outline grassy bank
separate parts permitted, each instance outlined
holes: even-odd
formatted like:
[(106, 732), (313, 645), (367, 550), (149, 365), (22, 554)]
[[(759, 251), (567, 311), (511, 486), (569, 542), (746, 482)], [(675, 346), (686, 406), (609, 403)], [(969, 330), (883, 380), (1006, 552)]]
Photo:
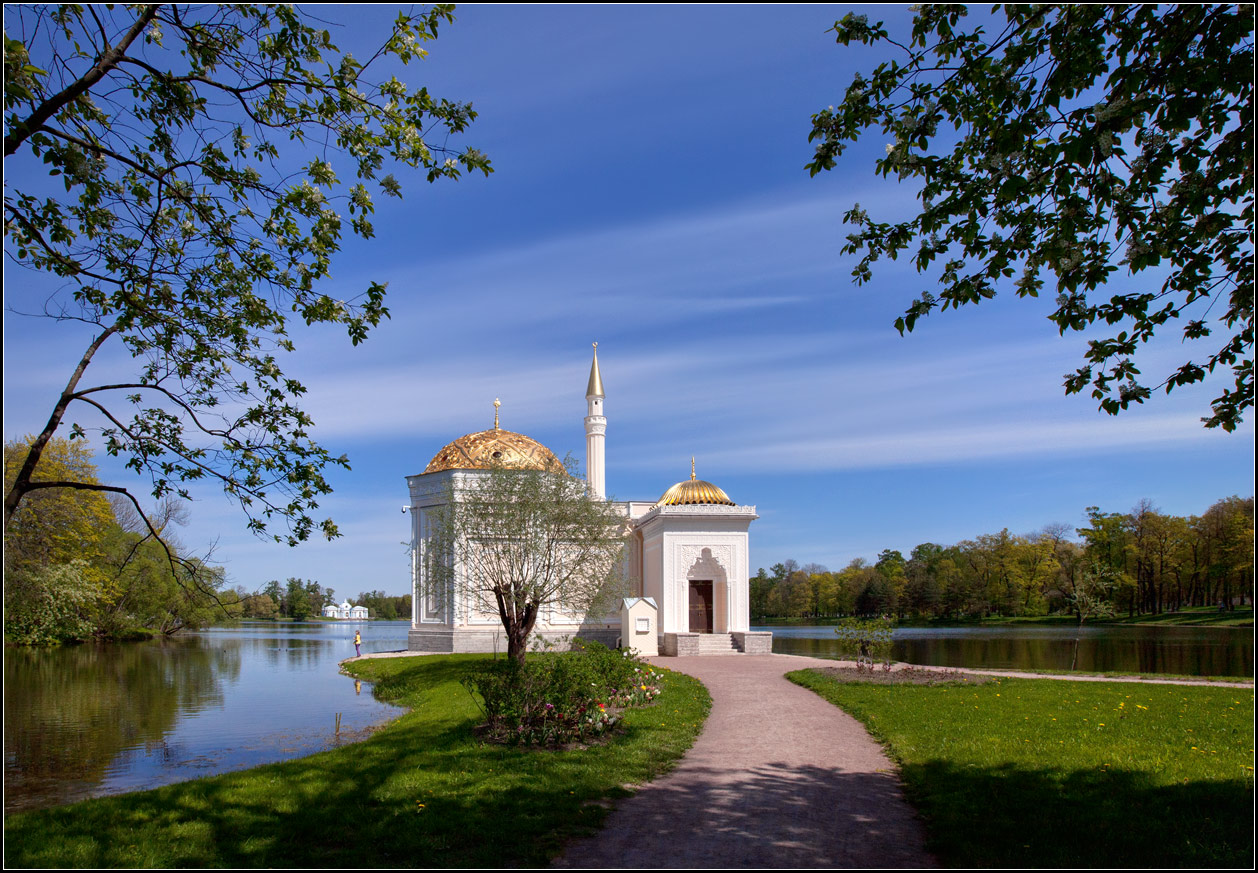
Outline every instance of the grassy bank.
[(545, 865), (571, 836), (591, 832), (607, 814), (606, 801), (626, 794), (623, 785), (643, 782), (670, 768), (695, 739), (711, 704), (705, 688), (690, 677), (668, 672), (658, 704), (626, 713), (624, 734), (605, 745), (565, 751), (534, 751), (483, 744), (472, 733), (481, 713), (459, 680), (478, 655), (361, 660), (352, 665), (356, 674), (375, 683), (377, 696), (412, 709), (365, 741), (305, 758), (148, 791), (5, 818), (5, 867), (13, 867), (500, 867)]
[(1254, 697), (1253, 690), (1019, 679), (972, 685), (957, 683), (927, 686), (844, 683), (809, 669), (788, 675), (860, 719), (900, 765), (905, 792), (927, 823), (928, 846), (945, 865), (963, 867), (1253, 867)]

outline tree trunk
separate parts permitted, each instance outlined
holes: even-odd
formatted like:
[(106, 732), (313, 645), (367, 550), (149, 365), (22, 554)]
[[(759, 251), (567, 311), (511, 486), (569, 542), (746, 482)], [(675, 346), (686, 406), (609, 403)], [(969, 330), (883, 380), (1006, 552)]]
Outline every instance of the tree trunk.
[(69, 404), (72, 400), (79, 381), (94, 355), (104, 341), (116, 331), (116, 327), (109, 327), (93, 340), (85, 352), (57, 402), (44, 429), (35, 439), (5, 498), (5, 510), (4, 523), (6, 529), (23, 496), (30, 490), (30, 482), (49, 440), (60, 425)]
[(500, 595), (499, 598), (500, 613), (508, 639), (508, 657), (523, 667), (527, 653), (528, 640), (534, 628), (539, 610), (538, 603), (528, 602), (522, 612), (508, 612)]

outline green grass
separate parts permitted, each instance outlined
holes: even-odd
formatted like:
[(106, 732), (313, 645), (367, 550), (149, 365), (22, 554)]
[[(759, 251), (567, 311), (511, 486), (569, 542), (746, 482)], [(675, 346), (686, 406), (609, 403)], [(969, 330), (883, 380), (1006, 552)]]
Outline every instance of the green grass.
[(1199, 675), (1193, 674), (1147, 673), (1124, 671), (1098, 671), (1070, 670), (1039, 668), (1034, 669), (1001, 667), (999, 668), (962, 668), (980, 673), (986, 670), (996, 670), (1000, 672), (1025, 673), (1030, 676), (1039, 675), (1050, 675), (1068, 677), (1098, 677), (1136, 679), (1155, 683), (1159, 680), (1170, 680), (1203, 684), (1238, 683), (1252, 685), (1256, 678), (1251, 676)]
[(711, 704), (706, 689), (691, 677), (669, 672), (658, 704), (626, 713), (624, 734), (604, 745), (564, 751), (534, 751), (483, 744), (472, 734), (480, 711), (459, 680), (478, 655), (363, 660), (350, 665), (361, 678), (375, 682), (377, 695), (412, 710), (363, 742), (300, 759), (138, 793), (88, 801), (66, 807), (12, 815), (5, 819), (5, 867), (495, 867), (546, 865), (570, 837), (590, 833), (602, 823), (612, 799), (628, 795), (625, 785), (642, 783), (671, 768), (697, 736)]
[(933, 686), (846, 684), (807, 669), (787, 675), (860, 719), (899, 764), (906, 795), (921, 813), (928, 831), (928, 847), (948, 867), (1253, 867), (1254, 857), (1254, 693), (1248, 689), (1009, 679), (981, 685), (954, 683)]

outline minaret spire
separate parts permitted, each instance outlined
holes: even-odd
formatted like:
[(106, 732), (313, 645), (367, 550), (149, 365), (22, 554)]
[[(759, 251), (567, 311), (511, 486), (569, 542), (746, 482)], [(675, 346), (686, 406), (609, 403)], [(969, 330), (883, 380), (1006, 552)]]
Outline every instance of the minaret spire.
[(591, 369), (587, 390), (587, 415), (585, 419), (585, 426), (587, 441), (586, 477), (590, 494), (601, 499), (606, 498), (605, 481), (605, 454), (604, 443), (606, 427), (606, 419), (603, 414), (603, 402), (605, 398), (597, 356), (597, 342), (595, 342)]

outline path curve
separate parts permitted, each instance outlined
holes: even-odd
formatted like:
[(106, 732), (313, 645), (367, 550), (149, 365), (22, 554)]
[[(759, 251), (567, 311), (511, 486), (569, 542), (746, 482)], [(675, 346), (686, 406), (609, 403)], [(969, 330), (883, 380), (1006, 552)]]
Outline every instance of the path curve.
[(833, 660), (784, 655), (653, 658), (653, 663), (696, 677), (710, 690), (713, 709), (696, 743), (672, 772), (643, 786), (617, 806), (598, 835), (572, 842), (555, 862), (555, 867), (685, 868), (926, 867), (939, 865), (924, 849), (924, 831), (913, 809), (903, 799), (896, 769), (859, 722), (820, 697), (784, 678), (785, 672), (812, 667), (836, 667)]

